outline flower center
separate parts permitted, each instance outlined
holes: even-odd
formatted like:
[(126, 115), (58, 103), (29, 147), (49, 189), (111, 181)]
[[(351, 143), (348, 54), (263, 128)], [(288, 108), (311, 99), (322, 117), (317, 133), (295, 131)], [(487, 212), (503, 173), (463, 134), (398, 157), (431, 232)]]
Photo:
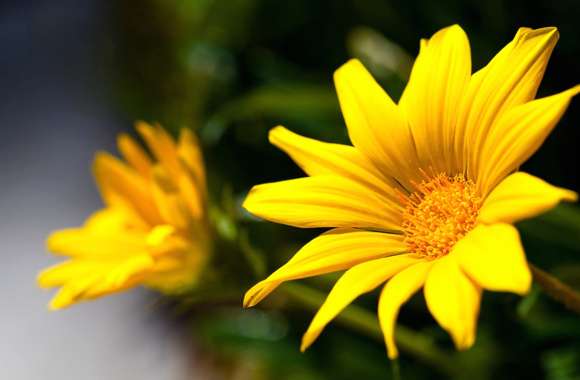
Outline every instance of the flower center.
[(473, 181), (465, 179), (464, 175), (457, 175), (453, 177), (441, 173), (416, 185), (417, 190), (409, 196), (404, 197), (405, 210), (402, 225), (405, 236), (405, 241), (411, 252), (415, 253), (428, 258), (437, 258), (448, 254), (456, 242), (460, 239), (475, 226), (476, 221), (481, 203), (481, 199), (478, 195)]

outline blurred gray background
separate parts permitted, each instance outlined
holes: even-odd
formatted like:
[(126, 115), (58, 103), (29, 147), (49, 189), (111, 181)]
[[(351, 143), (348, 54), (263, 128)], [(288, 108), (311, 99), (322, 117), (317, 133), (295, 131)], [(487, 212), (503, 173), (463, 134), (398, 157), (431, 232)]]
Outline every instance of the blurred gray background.
[(115, 131), (130, 128), (131, 123), (117, 116), (107, 97), (107, 79), (94, 48), (104, 29), (103, 12), (98, 1), (68, 1), (0, 2), (0, 131), (0, 248), (2, 263), (0, 282), (0, 377), (4, 379), (192, 379), (193, 353), (188, 343), (153, 313), (147, 311), (154, 306), (142, 291), (136, 291), (77, 306), (60, 312), (49, 312), (46, 305), (52, 295), (37, 288), (35, 282), (37, 271), (58, 261), (46, 253), (43, 240), (51, 230), (80, 224), (87, 215), (101, 206), (90, 171), (91, 158), (97, 149), (113, 149)]

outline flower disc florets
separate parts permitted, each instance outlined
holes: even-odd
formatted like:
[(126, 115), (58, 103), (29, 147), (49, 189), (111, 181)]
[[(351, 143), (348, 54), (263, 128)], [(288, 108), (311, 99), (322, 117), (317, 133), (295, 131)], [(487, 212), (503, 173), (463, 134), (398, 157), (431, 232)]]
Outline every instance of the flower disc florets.
[(430, 258), (437, 258), (448, 254), (454, 245), (459, 240), (475, 226), (476, 221), (481, 203), (481, 199), (478, 195), (473, 181), (467, 179), (462, 175), (451, 176), (441, 173), (416, 185), (416, 191), (404, 198), (405, 209), (402, 226), (405, 236), (405, 241), (411, 252)]

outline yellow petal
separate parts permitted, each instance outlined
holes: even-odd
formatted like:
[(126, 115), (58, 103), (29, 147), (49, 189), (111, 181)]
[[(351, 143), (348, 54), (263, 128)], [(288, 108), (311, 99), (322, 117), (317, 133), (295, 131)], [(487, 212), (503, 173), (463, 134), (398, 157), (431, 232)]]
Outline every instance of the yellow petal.
[(145, 249), (144, 239), (144, 235), (127, 232), (122, 234), (110, 232), (106, 233), (95, 233), (86, 228), (70, 228), (53, 232), (47, 239), (47, 246), (48, 250), (56, 254), (75, 257), (98, 258), (104, 259), (108, 258), (118, 258), (133, 254)]
[(472, 76), (459, 113), (458, 123), (465, 126), (465, 134), (456, 136), (456, 147), (462, 146), (468, 165), (469, 175), (476, 176), (478, 169), (478, 159), (486, 160), (480, 154), (483, 144), (491, 126), (502, 114), (515, 106), (525, 103), (534, 98), (552, 51), (558, 39), (558, 30), (552, 27), (533, 30), (528, 28), (520, 28), (513, 40), (492, 59), (488, 65)]
[(193, 132), (187, 128), (183, 128), (180, 133), (178, 144), (178, 155), (190, 172), (195, 189), (199, 193), (199, 197), (202, 202), (205, 199), (206, 185), (205, 173), (203, 157), (199, 142)]
[(299, 279), (347, 269), (362, 262), (405, 252), (406, 248), (402, 235), (398, 235), (344, 228), (332, 230), (324, 233), (311, 241), (303, 247), (284, 265), (265, 279), (246, 292), (244, 299), (244, 307), (251, 307), (257, 304), (284, 281)]
[(475, 342), (476, 324), (480, 303), (481, 289), (470, 280), (461, 270), (455, 258), (451, 254), (435, 261), (427, 277), (424, 292), (427, 305), (431, 313), (440, 326), (450, 334), (457, 348), (461, 350), (469, 348)]
[(181, 165), (178, 158), (176, 145), (172, 137), (159, 125), (152, 126), (144, 122), (137, 122), (135, 127), (146, 143), (156, 159), (169, 173), (171, 177), (176, 178), (181, 174)]
[(91, 299), (113, 293), (119, 292), (136, 285), (148, 272), (155, 263), (148, 254), (138, 254), (130, 257), (114, 261), (107, 261), (76, 259), (70, 260), (47, 269), (40, 273), (38, 277), (38, 285), (45, 288), (49, 287), (62, 286), (49, 305), (52, 310), (61, 309), (79, 301)]
[(337, 176), (315, 176), (259, 185), (252, 188), (243, 205), (249, 212), (264, 219), (275, 222), (303, 228), (324, 227), (337, 227), (370, 228), (384, 230), (400, 230), (401, 206), (383, 196), (370, 190), (351, 180)]
[(428, 273), (433, 263), (432, 261), (427, 261), (410, 266), (394, 276), (384, 287), (379, 300), (378, 311), (380, 324), (385, 338), (389, 358), (394, 359), (398, 357), (398, 351), (395, 342), (395, 325), (397, 316), (402, 305), (416, 292), (422, 287), (425, 282)]
[(555, 126), (565, 111), (572, 97), (580, 92), (580, 85), (555, 95), (535, 100), (516, 107), (505, 113), (492, 127), (481, 152), (480, 164), (478, 178), (478, 185), (482, 194), (487, 194), (500, 181), (508, 174), (516, 169), (524, 162), (538, 149)]
[(457, 163), (463, 158), (455, 156), (453, 145), (457, 120), (457, 110), (468, 85), (471, 72), (471, 56), (469, 42), (465, 32), (457, 24), (436, 32), (428, 41), (422, 41), (422, 47), (414, 65), (408, 84), (401, 98), (399, 104), (410, 123), (420, 162), (420, 167), (427, 169), (432, 167), (437, 173), (442, 171), (450, 173), (456, 172)]
[(529, 291), (532, 279), (517, 230), (509, 224), (495, 224), (490, 226), (480, 225), (471, 231), (455, 245), (451, 254), (455, 256), (464, 272), (475, 282), (485, 289), (495, 291), (507, 291), (523, 295)]
[(47, 249), (56, 255), (64, 255), (73, 257), (96, 258), (102, 259), (123, 257), (146, 249), (144, 241), (145, 235), (142, 231), (144, 229), (129, 224), (125, 213), (118, 209), (110, 208), (105, 208), (94, 213), (88, 218), (82, 227), (62, 229), (51, 233), (47, 240)]
[(370, 261), (357, 265), (345, 272), (332, 289), (324, 303), (318, 311), (303, 337), (301, 347), (301, 351), (306, 350), (317, 338), (328, 323), (333, 319), (346, 307), (359, 296), (373, 290), (391, 277), (409, 266), (422, 261), (414, 255), (405, 254)]
[(147, 275), (143, 282), (143, 285), (156, 290), (165, 294), (180, 294), (195, 284), (200, 280), (200, 272), (203, 271), (205, 262), (208, 258), (206, 248), (201, 245), (191, 244), (180, 252), (173, 252), (173, 255), (166, 255), (156, 258), (154, 272)]
[(407, 122), (400, 111), (387, 94), (376, 82), (371, 75), (358, 60), (350, 60), (335, 72), (334, 79), (339, 101), (352, 143), (387, 175), (394, 177), (401, 183), (408, 186), (408, 173), (405, 169), (416, 165), (416, 154), (411, 135)]
[(175, 179), (170, 178), (162, 166), (156, 166), (153, 171), (153, 180), (151, 184), (151, 189), (152, 197), (158, 211), (161, 216), (163, 222), (174, 226), (181, 229), (186, 229), (190, 221), (188, 209), (186, 203), (182, 201), (176, 188), (174, 188)]
[(92, 273), (96, 273), (102, 270), (103, 267), (111, 265), (103, 261), (87, 260), (68, 260), (66, 261), (52, 266), (41, 271), (37, 278), (38, 285), (42, 288), (48, 288), (65, 285), (71, 278), (77, 277), (79, 278), (88, 276)]
[(129, 135), (123, 133), (118, 136), (117, 142), (119, 150), (127, 162), (141, 175), (146, 178), (149, 177), (152, 164), (151, 160), (148, 155)]
[(512, 223), (538, 215), (554, 207), (561, 201), (577, 201), (577, 195), (575, 192), (553, 186), (542, 180), (529, 174), (522, 172), (517, 172), (510, 175), (501, 182), (489, 195), (485, 201), (481, 209), (478, 217), (478, 221), (485, 224), (502, 223)]
[(68, 283), (63, 286), (56, 294), (50, 302), (49, 307), (50, 310), (59, 310), (67, 307), (79, 301), (78, 296), (80, 294), (88, 288), (94, 282), (98, 275), (94, 273), (88, 273), (87, 275), (77, 281)]
[(180, 194), (180, 198), (185, 204), (188, 208), (191, 215), (194, 219), (200, 219), (204, 216), (206, 207), (205, 200), (204, 191), (200, 190), (198, 186), (192, 182), (192, 177), (184, 175), (179, 178), (178, 185), (179, 190)]
[(105, 293), (115, 292), (123, 290), (136, 284), (148, 271), (153, 269), (155, 262), (151, 256), (147, 254), (140, 254), (121, 261), (107, 272), (103, 274), (103, 278), (98, 285), (93, 287), (85, 292), (84, 296), (88, 298), (92, 298), (103, 295)]
[(112, 206), (117, 205), (134, 212), (149, 223), (154, 224), (159, 221), (159, 215), (153, 204), (152, 198), (148, 188), (148, 184), (146, 180), (140, 176), (132, 169), (116, 158), (106, 153), (97, 153), (95, 159), (93, 168), (94, 174), (103, 198), (107, 204)]
[(394, 197), (394, 192), (391, 186), (387, 185), (390, 180), (371, 164), (369, 160), (354, 147), (338, 144), (326, 143), (298, 135), (279, 125), (270, 131), (269, 136), (270, 142), (284, 151), (310, 176), (331, 174), (345, 177), (387, 196)]
[(101, 234), (109, 234), (116, 233), (120, 231), (126, 231), (129, 226), (134, 227), (130, 225), (133, 220), (120, 209), (108, 207), (103, 209), (102, 209), (95, 212), (88, 217), (82, 227), (85, 228), (92, 233)]

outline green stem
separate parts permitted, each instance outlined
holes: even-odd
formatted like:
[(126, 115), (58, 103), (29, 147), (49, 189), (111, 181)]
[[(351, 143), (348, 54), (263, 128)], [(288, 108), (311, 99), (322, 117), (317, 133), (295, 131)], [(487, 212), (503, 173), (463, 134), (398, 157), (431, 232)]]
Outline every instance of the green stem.
[(529, 264), (534, 280), (544, 291), (548, 295), (553, 299), (564, 305), (569, 309), (579, 314), (580, 314), (580, 294), (569, 286), (565, 284), (555, 277), (541, 269), (531, 264)]
[[(414, 356), (418, 359), (443, 373), (447, 375), (455, 375), (458, 367), (454, 364), (452, 356), (437, 349), (432, 340), (425, 336), (419, 333), (398, 324), (396, 332), (396, 340), (400, 349)], [(350, 305), (336, 317), (335, 321), (382, 342), (384, 338), (379, 325), (378, 324), (376, 315), (362, 308), (355, 305)], [(284, 292), (287, 296), (310, 310), (317, 310), (326, 298), (324, 293), (307, 286), (295, 283), (288, 283), (279, 289)]]

